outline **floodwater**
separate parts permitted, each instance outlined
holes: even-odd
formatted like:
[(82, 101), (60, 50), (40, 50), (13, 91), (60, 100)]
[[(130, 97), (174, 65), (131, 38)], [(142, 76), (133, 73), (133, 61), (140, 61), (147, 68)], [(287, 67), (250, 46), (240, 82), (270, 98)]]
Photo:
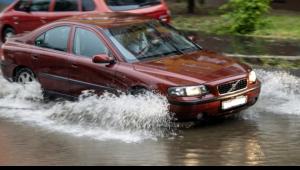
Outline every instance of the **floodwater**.
[(0, 77), (0, 165), (300, 165), (300, 78), (283, 71), (271, 71), (257, 70), (259, 76), (263, 83), (262, 95), (258, 103), (253, 107), (233, 118), (195, 125), (189, 124), (179, 125), (172, 122), (167, 110), (168, 104), (163, 96), (150, 95), (135, 97), (123, 95), (119, 97), (108, 95), (97, 97), (87, 94), (78, 101), (73, 102), (69, 101), (46, 102), (42, 100), (40, 87), (36, 83), (25, 86), (9, 83)]

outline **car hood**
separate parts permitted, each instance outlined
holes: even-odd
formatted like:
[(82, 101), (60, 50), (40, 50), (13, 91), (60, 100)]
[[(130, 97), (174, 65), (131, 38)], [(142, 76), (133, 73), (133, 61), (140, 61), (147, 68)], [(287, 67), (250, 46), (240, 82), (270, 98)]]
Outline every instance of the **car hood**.
[(213, 52), (203, 50), (193, 53), (184, 55), (168, 57), (160, 59), (149, 61), (144, 61), (134, 64), (134, 68), (138, 71), (169, 81), (177, 85), (183, 85), (200, 84), (218, 81), (239, 76), (247, 76), (247, 72), (249, 71), (249, 67), (234, 60), (217, 54)]

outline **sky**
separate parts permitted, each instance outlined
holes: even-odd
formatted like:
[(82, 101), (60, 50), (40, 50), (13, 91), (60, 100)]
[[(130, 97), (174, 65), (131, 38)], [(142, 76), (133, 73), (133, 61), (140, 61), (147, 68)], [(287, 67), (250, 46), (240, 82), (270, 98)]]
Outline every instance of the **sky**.
[(13, 2), (15, 0), (0, 0), (0, 4), (1, 3), (7, 4)]

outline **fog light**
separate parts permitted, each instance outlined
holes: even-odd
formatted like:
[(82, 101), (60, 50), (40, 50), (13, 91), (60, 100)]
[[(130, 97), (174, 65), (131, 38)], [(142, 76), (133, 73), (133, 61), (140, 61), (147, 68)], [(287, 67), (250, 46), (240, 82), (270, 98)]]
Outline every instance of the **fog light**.
[(199, 113), (197, 116), (197, 120), (201, 120), (203, 117), (203, 113)]

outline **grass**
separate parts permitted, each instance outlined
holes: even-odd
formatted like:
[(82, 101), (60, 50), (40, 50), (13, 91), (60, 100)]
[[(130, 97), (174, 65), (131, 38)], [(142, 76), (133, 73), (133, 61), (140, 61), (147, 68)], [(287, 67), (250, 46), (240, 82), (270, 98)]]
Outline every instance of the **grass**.
[(300, 13), (296, 13), (298, 14), (297, 16), (295, 13), (278, 11), (277, 13), (273, 12), (275, 14), (271, 15), (273, 14), (267, 16), (267, 19), (270, 20), (270, 24), (264, 28), (259, 29), (251, 35), (257, 36), (261, 36), (279, 38), (298, 39), (300, 39)]
[(288, 69), (300, 69), (300, 60), (291, 60), (283, 59), (265, 58), (235, 58), (238, 60), (242, 62), (252, 66), (253, 67), (271, 68)]
[(205, 16), (187, 15), (179, 15), (175, 17), (174, 17), (172, 21), (172, 24), (177, 28), (181, 30), (190, 31), (199, 31), (207, 33), (218, 33), (218, 27), (222, 21), (220, 17), (214, 16)]
[[(224, 35), (228, 35), (233, 34), (226, 32), (222, 26), (226, 21), (222, 18), (220, 13), (218, 10), (211, 8), (197, 7), (196, 14), (190, 15), (186, 14), (186, 2), (182, 2), (176, 3), (169, 2), (170, 8), (173, 14), (173, 19), (172, 24), (177, 28), (181, 30), (190, 31), (199, 31), (210, 34)], [(249, 36), (269, 38), (282, 39), (293, 39), (300, 40), (300, 12), (287, 11), (279, 10), (272, 10), (265, 18), (270, 22), (264, 27), (260, 28), (256, 31), (250, 34), (241, 36)], [(238, 33), (233, 35), (239, 35)]]

